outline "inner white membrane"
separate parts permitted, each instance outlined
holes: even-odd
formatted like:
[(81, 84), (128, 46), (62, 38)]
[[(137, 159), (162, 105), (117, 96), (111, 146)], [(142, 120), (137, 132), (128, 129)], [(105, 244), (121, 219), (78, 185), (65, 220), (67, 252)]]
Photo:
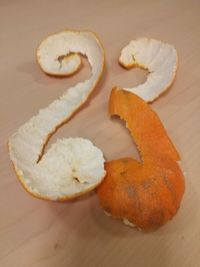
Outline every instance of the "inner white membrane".
[[(73, 73), (78, 67), (81, 61), (79, 54), (86, 55), (91, 66), (91, 78), (70, 88), (58, 99), (52, 102), (48, 107), (41, 109), (37, 115), (32, 118), (18, 129), (16, 133), (11, 136), (9, 140), (9, 150), (11, 159), (14, 163), (15, 169), (21, 181), (33, 194), (45, 196), (55, 200), (62, 197), (70, 197), (90, 188), (94, 188), (103, 178), (105, 174), (104, 165), (104, 159), (101, 150), (96, 147), (88, 140), (81, 138), (58, 139), (42, 157), (38, 163), (39, 157), (49, 136), (59, 125), (65, 121), (85, 102), (97, 83), (103, 70), (104, 62), (104, 52), (102, 47), (95, 36), (89, 32), (77, 32), (65, 31), (49, 37), (42, 42), (37, 51), (37, 57), (40, 65), (45, 72), (53, 74), (64, 74)], [(71, 53), (76, 54), (68, 57), (65, 56)], [(64, 56), (62, 61), (60, 56)]]
[(147, 79), (144, 83), (132, 88), (122, 88), (137, 95), (146, 101), (150, 102), (157, 98), (159, 95), (169, 88), (175, 77), (178, 63), (178, 58), (176, 50), (172, 45), (153, 39), (144, 38), (140, 38), (130, 42), (128, 45), (123, 48), (120, 57), (119, 61), (121, 65), (128, 69), (135, 66), (139, 66), (149, 71)]

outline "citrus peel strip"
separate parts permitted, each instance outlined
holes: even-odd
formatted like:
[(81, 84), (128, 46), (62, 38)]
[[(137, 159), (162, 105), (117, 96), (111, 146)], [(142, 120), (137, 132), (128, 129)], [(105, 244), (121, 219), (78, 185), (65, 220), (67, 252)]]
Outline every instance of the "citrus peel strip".
[(62, 124), (71, 117), (78, 108), (86, 101), (98, 82), (102, 74), (104, 66), (104, 51), (102, 46), (96, 36), (90, 32), (63, 31), (48, 37), (41, 43), (37, 50), (37, 59), (43, 71), (51, 75), (69, 75), (75, 73), (80, 66), (81, 60), (79, 54), (86, 55), (91, 66), (92, 71), (91, 78), (70, 88), (58, 99), (52, 102), (48, 107), (41, 109), (37, 115), (32, 118), (18, 129), (16, 133), (11, 136), (9, 140), (9, 151), (17, 176), (27, 191), (38, 198), (50, 200), (64, 200), (73, 198), (93, 189), (101, 182), (105, 175), (104, 164), (104, 160), (102, 152), (87, 139), (79, 138), (58, 139), (43, 156), (43, 149), (50, 135)]
[(140, 38), (130, 42), (128, 45), (123, 48), (119, 60), (120, 64), (127, 69), (137, 66), (142, 68), (148, 70), (148, 74), (147, 79), (144, 83), (132, 88), (122, 88), (139, 96), (147, 102), (151, 102), (157, 98), (161, 94), (168, 89), (173, 82), (174, 81), (178, 64), (178, 58), (176, 50), (172, 45), (162, 42), (158, 40), (145, 38)]
[(118, 88), (114, 88), (111, 94), (109, 104), (109, 111), (112, 116), (115, 115), (126, 121), (126, 125), (130, 132), (137, 146), (141, 156), (142, 163), (131, 158), (127, 158), (111, 161), (106, 163), (106, 177), (97, 190), (100, 202), (104, 210), (113, 216), (121, 219), (128, 225), (134, 225), (141, 229), (148, 231), (159, 227), (164, 224), (175, 215), (179, 207), (185, 188), (183, 175), (178, 163), (180, 159), (179, 155), (169, 138), (159, 118), (147, 103), (139, 97), (131, 93)]

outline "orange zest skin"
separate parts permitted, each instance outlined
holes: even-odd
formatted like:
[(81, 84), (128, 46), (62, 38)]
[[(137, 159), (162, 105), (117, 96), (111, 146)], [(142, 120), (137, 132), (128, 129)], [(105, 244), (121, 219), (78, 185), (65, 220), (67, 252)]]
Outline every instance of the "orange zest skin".
[(111, 161), (106, 163), (106, 168), (107, 174), (104, 180), (97, 190), (101, 205), (106, 211), (116, 218), (125, 219), (142, 229), (147, 231), (155, 229), (163, 225), (175, 215), (180, 206), (180, 203), (185, 189), (184, 178), (178, 163), (180, 157), (174, 146), (170, 140), (159, 118), (146, 102), (132, 93), (122, 90), (118, 88), (114, 88), (111, 94), (109, 104), (109, 111), (111, 115), (118, 115), (121, 119), (125, 120), (140, 153), (142, 161), (141, 163), (131, 158), (127, 158)]

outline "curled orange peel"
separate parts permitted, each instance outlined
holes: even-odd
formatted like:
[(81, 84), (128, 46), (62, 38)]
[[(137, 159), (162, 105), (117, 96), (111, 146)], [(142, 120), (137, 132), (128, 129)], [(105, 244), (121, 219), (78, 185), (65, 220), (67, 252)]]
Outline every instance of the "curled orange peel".
[(176, 50), (172, 45), (162, 42), (158, 40), (145, 38), (140, 38), (130, 42), (128, 45), (123, 48), (119, 60), (119, 62), (124, 68), (129, 69), (136, 66), (140, 67), (149, 71), (147, 79), (144, 83), (132, 88), (122, 88), (139, 96), (147, 102), (152, 102), (160, 95), (167, 90), (174, 81), (178, 64), (178, 58)]
[(104, 66), (104, 49), (96, 36), (90, 32), (64, 31), (48, 37), (40, 44), (37, 50), (37, 59), (40, 66), (45, 73), (58, 76), (67, 76), (76, 72), (80, 66), (81, 62), (80, 54), (86, 55), (91, 66), (92, 72), (89, 79), (70, 88), (58, 99), (52, 102), (48, 107), (41, 109), (37, 115), (32, 118), (18, 129), (9, 139), (9, 149), (10, 157), (14, 165), (15, 171), (20, 181), (26, 190), (34, 196), (42, 199), (62, 201), (76, 197), (85, 193), (93, 189), (101, 182), (105, 175), (104, 164), (104, 159), (101, 150), (94, 146), (91, 141), (81, 138), (58, 139), (43, 156), (43, 149), (51, 134), (61, 125), (68, 120), (81, 105), (85, 103), (91, 93), (97, 84), (102, 74)]
[(116, 115), (126, 121), (126, 125), (130, 132), (137, 146), (141, 156), (142, 162), (139, 162), (131, 158), (127, 158), (111, 161), (106, 163), (106, 169), (107, 173), (105, 178), (97, 190), (101, 205), (105, 211), (115, 217), (123, 220), (126, 224), (137, 227), (146, 231), (158, 228), (164, 224), (174, 216), (179, 208), (184, 191), (184, 178), (178, 163), (180, 156), (169, 138), (159, 118), (147, 103), (139, 97), (131, 93), (114, 87), (111, 94), (109, 104), (109, 111), (111, 116)]

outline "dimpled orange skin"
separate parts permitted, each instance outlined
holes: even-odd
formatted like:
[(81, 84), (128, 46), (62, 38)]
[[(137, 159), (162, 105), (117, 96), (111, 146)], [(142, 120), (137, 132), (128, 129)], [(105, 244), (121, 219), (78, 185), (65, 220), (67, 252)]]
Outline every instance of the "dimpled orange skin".
[(153, 230), (163, 225), (175, 215), (180, 206), (180, 203), (185, 189), (184, 178), (181, 170), (177, 162), (180, 158), (178, 153), (169, 138), (159, 118), (147, 103), (137, 96), (133, 94), (115, 87), (111, 94), (109, 104), (109, 111), (111, 115), (117, 115), (127, 123), (127, 128), (129, 129), (141, 155), (142, 163), (131, 158), (127, 158), (111, 161), (106, 163), (106, 170), (107, 174), (104, 180), (100, 185), (97, 190), (101, 205), (106, 211), (116, 218), (124, 219), (125, 218), (138, 227), (146, 231)]

